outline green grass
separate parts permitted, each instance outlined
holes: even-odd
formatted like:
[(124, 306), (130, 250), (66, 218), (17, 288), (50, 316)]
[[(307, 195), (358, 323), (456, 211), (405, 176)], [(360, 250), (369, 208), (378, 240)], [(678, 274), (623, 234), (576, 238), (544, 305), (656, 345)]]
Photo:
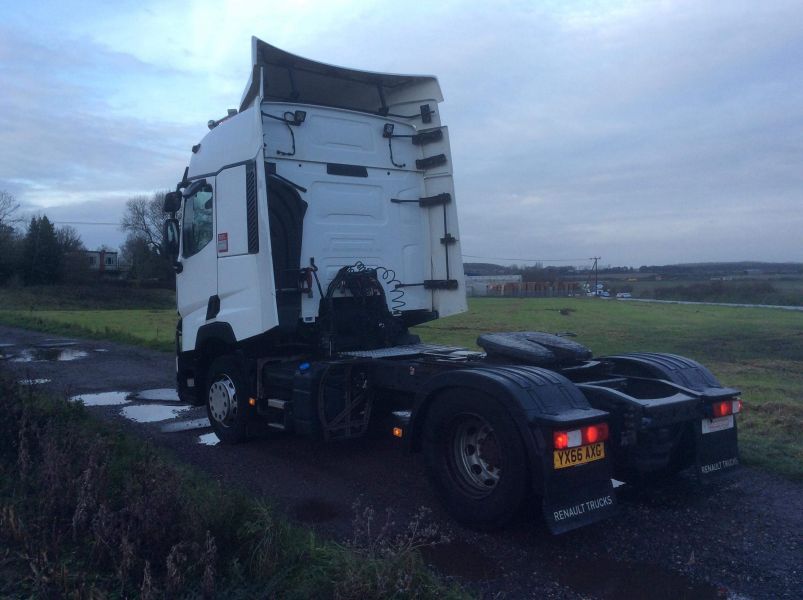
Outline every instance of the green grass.
[(803, 313), (773, 309), (654, 304), (585, 298), (544, 299), (479, 298), (470, 300), (468, 313), (420, 326), (415, 330), (425, 341), (474, 347), (478, 332), (536, 330), (554, 332), (570, 331), (577, 334), (576, 340), (590, 347), (596, 355), (633, 351), (672, 352), (690, 357), (709, 367), (723, 384), (742, 390), (746, 408), (740, 420), (740, 446), (744, 462), (799, 480), (803, 480), (803, 442), (798, 430), (803, 420)]
[[(476, 298), (469, 301), (470, 312), (414, 328), (425, 341), (475, 348), (476, 335), (483, 332), (527, 330), (577, 333), (577, 340), (588, 346), (598, 355), (632, 351), (672, 352), (693, 358), (708, 366), (724, 384), (742, 390), (746, 408), (740, 420), (741, 449), (744, 461), (798, 480), (803, 480), (803, 442), (797, 432), (803, 417), (803, 313), (773, 309), (655, 304), (586, 298), (540, 299)], [(48, 331), (57, 334), (110, 339), (168, 351), (173, 349), (174, 310), (66, 310), (16, 311), (2, 310), (0, 314), (0, 323)]]
[(18, 311), (0, 310), (0, 323), (7, 325), (44, 331), (55, 335), (87, 337), (94, 339), (102, 339), (138, 345), (162, 351), (172, 351), (174, 347), (175, 328), (177, 319), (175, 310), (151, 310), (60, 310)]

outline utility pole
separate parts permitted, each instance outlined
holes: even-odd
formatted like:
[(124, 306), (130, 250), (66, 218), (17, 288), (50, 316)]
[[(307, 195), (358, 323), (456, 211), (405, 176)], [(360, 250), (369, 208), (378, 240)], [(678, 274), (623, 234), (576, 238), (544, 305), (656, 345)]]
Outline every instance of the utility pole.
[(589, 259), (594, 261), (593, 266), (594, 273), (595, 279), (594, 290), (593, 292), (596, 297), (598, 294), (598, 261), (602, 257), (596, 256)]

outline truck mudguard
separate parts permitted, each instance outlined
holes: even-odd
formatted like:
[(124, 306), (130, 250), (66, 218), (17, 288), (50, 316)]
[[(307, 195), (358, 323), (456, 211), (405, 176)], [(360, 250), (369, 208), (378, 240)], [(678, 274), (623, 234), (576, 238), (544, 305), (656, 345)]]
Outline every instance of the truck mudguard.
[(645, 353), (630, 353), (603, 357), (604, 360), (609, 361), (616, 365), (616, 374), (654, 377), (666, 380), (686, 388), (700, 392), (715, 388), (723, 387), (708, 369), (694, 360), (672, 354), (643, 352)]
[(237, 347), (237, 340), (231, 327), (228, 323), (222, 322), (213, 322), (201, 326), (198, 330), (195, 349), (196, 353), (210, 340), (214, 340), (220, 342), (233, 348)]
[(739, 465), (737, 424), (733, 414), (714, 419), (710, 411), (711, 403), (738, 399), (739, 390), (723, 387), (707, 368), (691, 359), (672, 354), (650, 353), (627, 353), (603, 358), (613, 363), (616, 374), (630, 376), (645, 376), (663, 379), (683, 388), (687, 392), (695, 393), (700, 399), (700, 419), (694, 426), (695, 454), (696, 472), (701, 479), (718, 474)]
[(608, 517), (616, 511), (616, 500), (612, 485), (608, 455), (603, 459), (567, 468), (556, 469), (553, 464), (552, 431), (557, 430), (572, 430), (588, 424), (606, 421), (609, 413), (592, 407), (579, 389), (570, 381), (558, 373), (533, 366), (496, 366), (484, 368), (462, 369), (441, 373), (429, 380), (417, 396), (410, 422), (413, 443), (416, 450), (428, 408), (442, 390), (458, 388), (466, 389), (467, 393), (480, 392), (503, 405), (508, 411), (522, 437), (529, 457), (534, 492), (542, 498), (542, 508), (547, 525), (552, 533), (561, 533)]

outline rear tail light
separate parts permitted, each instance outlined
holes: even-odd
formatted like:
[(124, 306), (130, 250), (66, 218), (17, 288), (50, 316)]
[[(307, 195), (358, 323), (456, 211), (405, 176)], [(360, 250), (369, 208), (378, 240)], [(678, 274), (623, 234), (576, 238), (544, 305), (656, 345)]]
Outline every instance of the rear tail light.
[(737, 399), (723, 401), (714, 403), (711, 406), (713, 418), (723, 417), (734, 414), (740, 413), (742, 409), (742, 402), (741, 398), (735, 398)]
[(599, 423), (601, 424), (592, 425), (585, 427), (581, 430), (582, 434), (583, 444), (590, 444), (607, 440), (608, 438), (608, 427), (607, 423)]
[(609, 435), (608, 423), (598, 423), (577, 429), (566, 431), (553, 431), (553, 445), (555, 449), (561, 449), (570, 448), (606, 441)]

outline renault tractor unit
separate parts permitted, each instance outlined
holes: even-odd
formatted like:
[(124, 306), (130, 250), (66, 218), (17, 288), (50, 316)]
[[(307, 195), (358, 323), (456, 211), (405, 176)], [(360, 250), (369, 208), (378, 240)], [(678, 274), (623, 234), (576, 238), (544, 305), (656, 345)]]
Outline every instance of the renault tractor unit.
[(435, 77), (374, 73), (332, 66), (293, 55), (253, 38), (251, 74), (239, 107), (209, 124), (210, 132), (194, 147), (182, 180), (165, 198), (165, 234), (176, 272), (178, 320), (176, 339), (177, 387), (182, 400), (205, 406), (214, 431), (225, 444), (243, 442), (256, 431), (281, 431), (329, 441), (346, 440), (383, 428), (423, 455), (434, 488), (451, 514), (460, 521), (484, 530), (505, 525), (528, 503), (538, 502), (550, 531), (560, 533), (610, 516), (618, 506), (612, 480), (694, 468), (701, 478), (737, 465), (736, 415), (741, 407), (738, 390), (723, 387), (706, 368), (691, 360), (668, 354), (637, 353), (595, 358), (587, 348), (567, 338), (538, 332), (488, 333), (477, 339), (483, 352), (423, 342), (410, 331), (415, 325), (467, 311), (449, 133), (440, 116), (441, 90)]

